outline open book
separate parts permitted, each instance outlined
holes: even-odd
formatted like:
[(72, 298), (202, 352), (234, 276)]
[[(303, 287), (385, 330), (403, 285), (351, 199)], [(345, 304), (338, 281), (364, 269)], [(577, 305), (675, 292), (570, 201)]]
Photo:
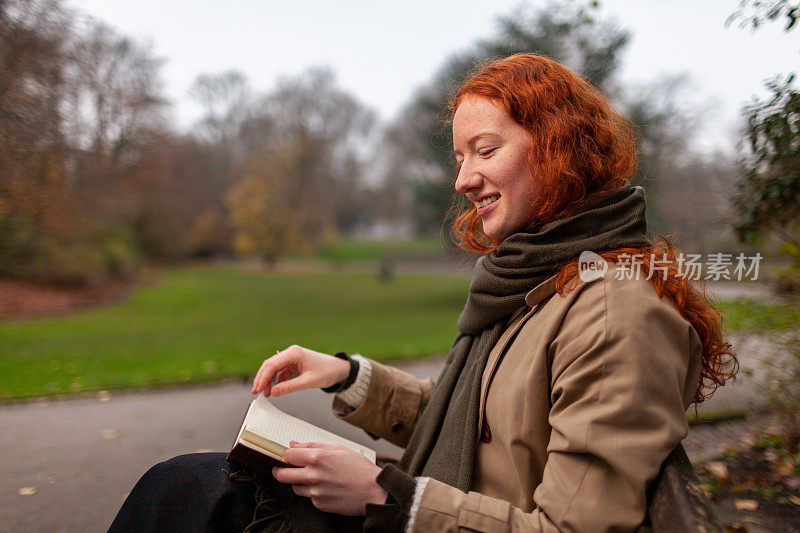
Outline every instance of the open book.
[(264, 395), (260, 394), (250, 405), (245, 415), (243, 422), (227, 460), (266, 475), (271, 475), (271, 467), (281, 462), (284, 451), (289, 448), (289, 441), (306, 442), (315, 442), (340, 445), (357, 451), (375, 463), (376, 459), (376, 451), (322, 429), (314, 425), (285, 413), (270, 403)]

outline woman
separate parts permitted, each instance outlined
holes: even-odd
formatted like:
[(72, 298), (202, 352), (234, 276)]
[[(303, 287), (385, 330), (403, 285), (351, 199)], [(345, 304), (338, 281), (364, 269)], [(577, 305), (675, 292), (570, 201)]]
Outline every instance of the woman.
[[(476, 264), (470, 291), (446, 365), (435, 384), (365, 358), (331, 357), (295, 345), (266, 360), (256, 375), (252, 392), (279, 395), (313, 387), (340, 388), (332, 407), (341, 418), (406, 449), (401, 460), (379, 467), (343, 447), (295, 443), (283, 459), (296, 467), (274, 468), (272, 479), (256, 479), (258, 490), (220, 475), (224, 454), (184, 455), (153, 468), (134, 489), (112, 528), (165, 524), (200, 525), (197, 529), (252, 526), (250, 530), (300, 530), (451, 531), (633, 530), (645, 520), (645, 491), (665, 458), (687, 433), (685, 411), (692, 402), (701, 402), (736, 371), (736, 358), (721, 338), (717, 313), (679, 272), (670, 244), (653, 245), (646, 236), (644, 191), (628, 183), (637, 158), (629, 125), (594, 87), (556, 62), (535, 54), (519, 54), (484, 65), (466, 80), (451, 100), (454, 153), (458, 172), (454, 187), (468, 202), (454, 221), (454, 236), (463, 249), (485, 253)], [(596, 251), (593, 264), (604, 268), (587, 277), (579, 275), (579, 255)]]

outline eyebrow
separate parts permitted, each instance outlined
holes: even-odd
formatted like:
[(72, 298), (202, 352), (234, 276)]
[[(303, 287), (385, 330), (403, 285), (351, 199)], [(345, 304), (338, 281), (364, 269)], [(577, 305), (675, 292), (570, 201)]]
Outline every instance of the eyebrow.
[[(470, 138), (467, 142), (467, 146), (474, 146), (475, 142), (483, 137), (492, 136), (499, 136), (496, 132), (485, 131), (477, 134)], [(460, 154), (461, 152), (454, 149), (454, 154)]]

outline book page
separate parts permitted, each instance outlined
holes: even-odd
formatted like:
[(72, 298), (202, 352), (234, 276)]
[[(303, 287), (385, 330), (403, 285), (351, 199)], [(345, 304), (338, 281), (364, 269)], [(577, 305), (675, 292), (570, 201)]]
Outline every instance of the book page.
[(244, 425), (248, 430), (261, 435), (287, 448), (291, 440), (302, 442), (315, 442), (339, 445), (349, 448), (365, 456), (374, 463), (376, 459), (375, 451), (366, 447), (322, 429), (307, 422), (287, 414), (271, 404), (262, 393), (253, 402), (245, 418)]

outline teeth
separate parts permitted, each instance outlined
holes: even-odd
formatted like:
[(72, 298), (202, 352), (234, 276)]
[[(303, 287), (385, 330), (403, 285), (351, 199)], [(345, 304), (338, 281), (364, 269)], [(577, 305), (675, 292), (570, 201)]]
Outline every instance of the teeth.
[(500, 197), (496, 195), (485, 198), (480, 203), (479, 201), (478, 207), (481, 208), (486, 206), (492, 203), (498, 199)]

